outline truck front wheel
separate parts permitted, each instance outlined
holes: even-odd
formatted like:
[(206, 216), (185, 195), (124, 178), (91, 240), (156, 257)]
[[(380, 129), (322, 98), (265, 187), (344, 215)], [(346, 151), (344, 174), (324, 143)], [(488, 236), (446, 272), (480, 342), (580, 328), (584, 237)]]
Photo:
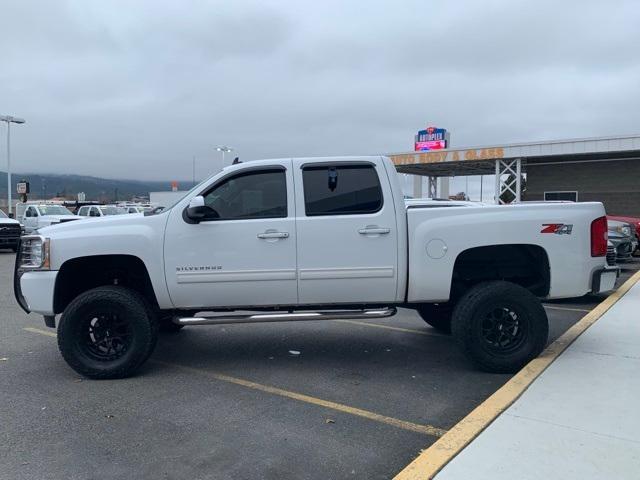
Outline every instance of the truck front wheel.
[(548, 336), (548, 319), (540, 300), (526, 289), (518, 285), (504, 281), (493, 281), (479, 284), (467, 291), (460, 299), (453, 312), (452, 323), (452, 332), (464, 352), (480, 369), (495, 373), (515, 373), (541, 353), (546, 344)]
[(120, 378), (131, 375), (140, 367), (153, 351), (157, 338), (157, 327), (142, 296), (137, 292), (126, 288), (114, 286), (106, 286), (92, 289), (76, 297), (67, 307), (62, 315), (58, 329), (58, 345), (63, 357), (70, 367), (83, 376), (97, 379)]
[(451, 334), (451, 322), (453, 306), (449, 303), (435, 304), (424, 303), (416, 307), (416, 310), (420, 316), (425, 322), (438, 331), (445, 334)]

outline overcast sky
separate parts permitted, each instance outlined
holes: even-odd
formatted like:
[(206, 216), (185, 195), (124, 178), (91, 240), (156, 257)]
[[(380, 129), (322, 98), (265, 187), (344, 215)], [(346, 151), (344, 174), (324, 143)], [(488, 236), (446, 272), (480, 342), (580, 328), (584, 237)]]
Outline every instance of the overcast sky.
[[(219, 143), (233, 146), (242, 159), (294, 156), (384, 153), (411, 150), (414, 133), (428, 124), (450, 129), (452, 145), (463, 146), (640, 132), (640, 3), (636, 1), (383, 1), (134, 1), (42, 1), (13, 0), (0, 5), (0, 113), (24, 117), (28, 123), (12, 128), (14, 171), (78, 173), (116, 178), (191, 179), (191, 156), (197, 156), (198, 178), (220, 167)], [(5, 125), (0, 125), (0, 169), (5, 170)]]

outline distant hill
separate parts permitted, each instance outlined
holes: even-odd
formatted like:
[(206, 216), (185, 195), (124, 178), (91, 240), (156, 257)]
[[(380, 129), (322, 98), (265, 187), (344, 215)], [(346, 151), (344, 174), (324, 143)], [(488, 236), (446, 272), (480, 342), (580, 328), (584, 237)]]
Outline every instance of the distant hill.
[[(65, 196), (75, 198), (79, 192), (84, 192), (87, 200), (97, 200), (105, 202), (111, 202), (115, 200), (128, 200), (135, 196), (148, 196), (150, 191), (171, 191), (171, 185), (169, 181), (145, 181), (108, 179), (81, 175), (37, 174), (12, 173), (12, 193), (16, 198), (16, 184), (23, 179), (27, 180), (30, 184), (30, 199), (51, 198), (55, 196)], [(0, 199), (6, 199), (7, 195), (6, 172), (0, 171)], [(178, 189), (183, 190), (189, 189), (193, 186), (192, 182), (178, 182)]]

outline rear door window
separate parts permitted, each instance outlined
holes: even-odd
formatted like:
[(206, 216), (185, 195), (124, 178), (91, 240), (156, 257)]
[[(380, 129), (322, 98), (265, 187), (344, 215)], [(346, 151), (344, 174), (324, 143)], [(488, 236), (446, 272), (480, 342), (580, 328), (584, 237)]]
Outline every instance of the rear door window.
[(313, 165), (302, 168), (306, 216), (368, 214), (377, 212), (383, 207), (383, 194), (377, 173), (373, 165)]

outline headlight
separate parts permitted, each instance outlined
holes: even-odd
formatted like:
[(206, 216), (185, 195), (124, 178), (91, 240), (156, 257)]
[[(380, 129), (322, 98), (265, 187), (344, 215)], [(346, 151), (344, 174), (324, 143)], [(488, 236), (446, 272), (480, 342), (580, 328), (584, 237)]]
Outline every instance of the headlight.
[(618, 226), (614, 228), (614, 232), (615, 231), (620, 234), (626, 236), (631, 236), (631, 228), (627, 225), (621, 225), (623, 226)]
[(19, 268), (23, 269), (38, 270), (48, 270), (50, 267), (50, 243), (49, 239), (38, 235), (22, 236), (19, 256)]

